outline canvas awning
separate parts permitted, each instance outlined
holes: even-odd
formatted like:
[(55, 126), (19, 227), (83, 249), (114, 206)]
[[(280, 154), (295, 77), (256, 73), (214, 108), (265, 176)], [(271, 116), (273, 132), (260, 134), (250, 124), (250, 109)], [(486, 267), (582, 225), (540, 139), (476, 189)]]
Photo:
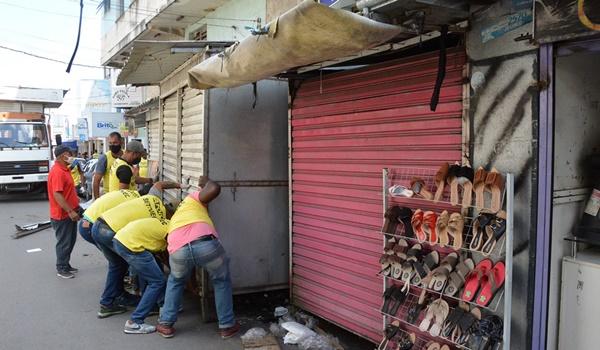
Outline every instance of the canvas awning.
[(138, 40), (133, 43), (129, 58), (118, 77), (117, 81), (117, 85), (131, 84), (134, 85), (154, 85), (158, 84), (171, 73), (196, 54), (210, 48), (216, 48), (220, 50), (232, 44), (232, 42), (224, 41), (156, 41)]
[(226, 88), (239, 86), (272, 76), (293, 68), (357, 53), (388, 41), (407, 30), (402, 27), (380, 23), (347, 11), (335, 9), (319, 4), (313, 0), (306, 0), (268, 24), (268, 34), (249, 37), (230, 47), (220, 54), (213, 56), (192, 68), (188, 73), (189, 86), (197, 89)]

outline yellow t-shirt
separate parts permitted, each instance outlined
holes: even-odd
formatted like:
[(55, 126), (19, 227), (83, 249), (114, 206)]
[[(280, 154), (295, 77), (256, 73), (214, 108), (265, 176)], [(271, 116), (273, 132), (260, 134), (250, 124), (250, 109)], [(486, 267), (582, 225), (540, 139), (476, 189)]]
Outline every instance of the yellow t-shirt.
[(75, 186), (78, 187), (81, 183), (81, 179), (78, 166), (76, 166), (72, 168), (70, 172), (74, 182)]
[(109, 185), (109, 192), (115, 191), (120, 189), (120, 181), (117, 176), (117, 169), (122, 166), (126, 166), (131, 169), (132, 175), (130, 181), (129, 190), (136, 190), (136, 185), (135, 180), (134, 171), (133, 167), (123, 160), (119, 158), (113, 162), (110, 172)]
[(166, 238), (168, 233), (168, 225), (169, 221), (165, 219), (151, 218), (143, 218), (131, 222), (117, 232), (114, 238), (130, 250), (137, 253), (147, 250), (154, 253), (165, 250), (167, 246)]
[(83, 215), (85, 219), (92, 223), (94, 223), (102, 214), (111, 209), (123, 203), (140, 197), (139, 193), (137, 191), (127, 190), (121, 190), (108, 193), (97, 199), (90, 205)]
[(121, 204), (107, 211), (100, 216), (114, 232), (117, 232), (131, 222), (139, 219), (148, 218), (166, 219), (166, 210), (161, 199), (153, 195), (145, 195)]
[(142, 158), (139, 164), (139, 176), (142, 177), (147, 178), (148, 176), (148, 160), (144, 158)]
[(108, 151), (106, 154), (107, 161), (106, 170), (103, 177), (103, 186), (104, 194), (108, 193), (109, 192), (110, 182), (110, 176), (113, 163), (114, 163), (117, 158), (113, 157), (112, 152)]
[(190, 224), (202, 222), (207, 224), (214, 228), (214, 225), (208, 213), (207, 208), (194, 199), (189, 196), (182, 201), (171, 219), (169, 227), (169, 232), (172, 232), (177, 229)]

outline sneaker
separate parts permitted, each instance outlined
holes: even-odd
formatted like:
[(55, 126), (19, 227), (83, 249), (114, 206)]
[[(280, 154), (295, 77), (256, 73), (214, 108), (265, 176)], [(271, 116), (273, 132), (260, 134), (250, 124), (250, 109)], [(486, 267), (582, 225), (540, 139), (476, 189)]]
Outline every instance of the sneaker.
[(71, 279), (75, 277), (75, 276), (72, 272), (66, 271), (58, 271), (57, 274), (57, 276), (62, 278), (65, 279)]
[(171, 326), (163, 324), (157, 324), (155, 328), (156, 328), (156, 330), (161, 336), (165, 338), (169, 338), (173, 337), (175, 332), (175, 328)]
[(227, 339), (232, 337), (236, 335), (240, 330), (240, 325), (236, 320), (236, 323), (232, 326), (227, 328), (219, 329), (219, 333), (220, 333), (222, 339)]
[(152, 333), (156, 331), (156, 327), (145, 323), (139, 324), (134, 322), (130, 320), (127, 320), (125, 324), (124, 331), (124, 333), (129, 334), (147, 334)]
[(110, 306), (100, 305), (100, 309), (97, 314), (98, 319), (99, 318), (105, 318), (113, 315), (120, 314), (127, 312), (127, 308), (123, 306), (114, 304)]
[(69, 265), (68, 270), (70, 272), (74, 274), (80, 271), (78, 269), (73, 267)]
[(137, 307), (138, 304), (141, 298), (142, 297), (125, 292), (120, 296), (116, 298), (115, 303), (116, 304), (120, 306), (129, 307)]

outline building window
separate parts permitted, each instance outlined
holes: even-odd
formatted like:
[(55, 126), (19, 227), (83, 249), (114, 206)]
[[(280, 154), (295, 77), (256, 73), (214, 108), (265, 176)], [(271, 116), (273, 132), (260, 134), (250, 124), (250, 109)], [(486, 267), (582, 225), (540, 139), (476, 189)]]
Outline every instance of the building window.
[(108, 14), (106, 13), (110, 12), (111, 5), (111, 1), (109, 0), (103, 0), (101, 4), (101, 5), (104, 9), (104, 14)]

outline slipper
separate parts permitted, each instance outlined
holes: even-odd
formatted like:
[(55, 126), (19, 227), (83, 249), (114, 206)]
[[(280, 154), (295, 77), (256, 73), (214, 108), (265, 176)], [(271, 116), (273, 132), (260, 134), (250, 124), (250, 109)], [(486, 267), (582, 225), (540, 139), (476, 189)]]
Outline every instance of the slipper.
[(433, 200), (434, 198), (433, 194), (427, 190), (425, 182), (422, 178), (417, 177), (413, 177), (411, 180), (410, 186), (415, 195), (428, 200)]
[(413, 237), (414, 235), (411, 223), (412, 215), (413, 217), (413, 212), (410, 208), (404, 207), (400, 207), (397, 218), (402, 225), (404, 229), (403, 236), (409, 237)]
[(415, 324), (421, 312), (426, 306), (428, 303), (427, 293), (425, 289), (422, 289), (422, 290), (417, 303), (413, 304), (409, 309), (407, 315), (406, 321), (411, 324)]
[(441, 350), (441, 347), (439, 343), (435, 342), (429, 342), (425, 345), (425, 349), (428, 350)]
[(448, 173), (446, 178), (446, 182), (450, 185), (450, 200), (451, 204), (455, 206), (458, 205), (459, 198), (458, 189), (458, 177), (460, 174), (461, 166), (456, 164), (449, 166)]
[(427, 332), (429, 329), (435, 316), (435, 311), (436, 308), (434, 303), (432, 302), (427, 306), (426, 313), (425, 317), (424, 317), (419, 326), (419, 330), (423, 332)]
[(456, 308), (452, 310), (444, 323), (442, 332), (441, 336), (445, 338), (450, 339), (461, 318), (465, 315), (464, 314), (469, 312), (469, 305), (461, 301)]
[(426, 241), (427, 237), (424, 231), (423, 230), (423, 211), (420, 209), (416, 209), (418, 210), (415, 210), (413, 215), (411, 219), (411, 226), (414, 234), (417, 240), (422, 243)]
[(488, 213), (480, 213), (478, 217), (473, 220), (473, 224), (472, 229), (473, 235), (470, 243), (469, 248), (474, 251), (478, 251), (482, 248), (483, 244), (486, 240), (485, 241), (484, 235), (486, 231), (485, 227), (488, 226), (493, 219), (495, 215)]
[(402, 275), (403, 268), (402, 266), (407, 257), (408, 244), (406, 240), (400, 239), (396, 245), (395, 245), (393, 250), (394, 254), (389, 258), (390, 263), (391, 277), (395, 279), (400, 279)]
[(488, 259), (484, 259), (478, 263), (474, 270), (473, 270), (467, 275), (465, 279), (464, 288), (461, 299), (468, 302), (472, 301), (480, 287), (483, 277), (491, 270), (493, 266), (493, 262)]
[(447, 345), (445, 344), (441, 346), (440, 350), (450, 350), (450, 347)]
[(444, 162), (438, 171), (435, 176), (435, 182), (437, 187), (436, 190), (434, 197), (434, 201), (438, 201), (442, 200), (447, 174), (448, 176), (449, 164)]
[(495, 168), (492, 168), (490, 172), (486, 175), (485, 186), (486, 190), (492, 194), (491, 204), (490, 207), (491, 211), (495, 213), (501, 210), (502, 202), (502, 196), (504, 188), (505, 183), (502, 174), (498, 172)]
[(481, 306), (487, 306), (493, 297), (497, 290), (501, 288), (504, 283), (505, 277), (505, 266), (503, 262), (497, 262), (492, 269), (487, 272), (482, 278), (481, 289), (478, 297), (476, 303)]
[(411, 350), (414, 345), (417, 339), (415, 333), (412, 333), (408, 334), (404, 333), (398, 340), (397, 342), (397, 346), (396, 350)]
[(423, 231), (428, 238), (428, 242), (432, 245), (436, 244), (438, 240), (438, 235), (436, 229), (436, 224), (437, 218), (436, 214), (432, 211), (426, 211), (423, 215), (423, 223), (422, 227)]
[(473, 326), (473, 331), (468, 342), (468, 347), (471, 349), (496, 349), (496, 346), (502, 341), (503, 335), (503, 322), (502, 318), (496, 315), (489, 315), (482, 318), (474, 328)]
[(463, 189), (462, 194), (462, 207), (467, 208), (471, 206), (472, 202), (472, 193), (473, 189), (474, 173), (473, 169), (469, 166), (464, 166), (460, 169), (458, 178), (456, 179)]
[(384, 216), (385, 220), (382, 232), (390, 234), (395, 234), (399, 221), (398, 217), (401, 215), (401, 207), (397, 206), (392, 206), (386, 210)]
[(454, 296), (463, 286), (465, 282), (466, 276), (476, 267), (472, 259), (469, 258), (463, 261), (462, 261), (456, 266), (454, 271), (450, 275), (445, 289), (444, 294), (450, 296)]
[(470, 336), (472, 328), (477, 325), (482, 316), (481, 312), (478, 308), (474, 308), (469, 312), (464, 314), (458, 322), (457, 326), (454, 331), (452, 335), (451, 340), (455, 343), (461, 345), (465, 344), (468, 340)]
[(461, 249), (463, 244), (463, 238), (464, 220), (463, 216), (459, 213), (451, 213), (447, 227), (448, 233), (453, 239), (452, 247), (456, 250)]
[(396, 288), (392, 293), (391, 297), (392, 303), (388, 309), (388, 311), (390, 315), (395, 317), (400, 307), (405, 301), (408, 294), (408, 292), (406, 292), (402, 289), (400, 288)]
[(410, 282), (413, 277), (415, 273), (414, 262), (420, 259), (423, 253), (421, 252), (422, 246), (419, 244), (415, 244), (406, 253), (407, 257), (402, 266), (402, 272), (401, 279), (405, 284), (404, 288), (408, 289)]
[(474, 177), (473, 185), (473, 189), (475, 193), (475, 200), (477, 210), (482, 210), (485, 205), (485, 183), (487, 175), (487, 171), (481, 166), (476, 170)]
[(458, 262), (458, 253), (452, 252), (445, 257), (438, 268), (435, 269), (432, 273), (431, 278), (428, 284), (428, 288), (432, 290), (437, 292), (441, 292), (445, 286), (450, 274), (454, 269)]
[(380, 311), (387, 314), (390, 306), (390, 304), (393, 300), (392, 301), (392, 296), (398, 287), (394, 285), (393, 285), (389, 287), (384, 291), (383, 296), (384, 302)]
[(485, 227), (487, 238), (486, 242), (482, 245), (481, 251), (484, 256), (489, 256), (492, 252), (497, 243), (504, 234), (506, 230), (506, 222), (503, 218), (495, 217), (488, 226)]
[(435, 229), (438, 235), (438, 245), (443, 248), (449, 244), (448, 225), (450, 217), (448, 211), (444, 210), (437, 218), (436, 225)]
[(393, 256), (386, 254), (382, 254), (379, 260), (380, 266), (381, 264), (381, 269), (379, 273), (385, 276), (390, 276), (390, 275), (392, 271), (392, 263), (389, 259)]
[(390, 340), (394, 338), (399, 331), (400, 329), (400, 322), (396, 320), (395, 320), (389, 324), (385, 327), (384, 333), (384, 337), (382, 341), (379, 345), (377, 349), (382, 350), (386, 349), (388, 344)]
[(438, 266), (440, 261), (439, 258), (439, 253), (434, 250), (425, 256), (422, 262), (418, 260), (413, 262), (413, 266), (415, 274), (412, 280), (412, 285), (418, 285)]
[(444, 322), (448, 316), (450, 311), (448, 303), (444, 300), (440, 298), (433, 302), (432, 304), (435, 304), (434, 311), (434, 322), (431, 326), (429, 330), (429, 334), (434, 337), (438, 337), (441, 333)]

